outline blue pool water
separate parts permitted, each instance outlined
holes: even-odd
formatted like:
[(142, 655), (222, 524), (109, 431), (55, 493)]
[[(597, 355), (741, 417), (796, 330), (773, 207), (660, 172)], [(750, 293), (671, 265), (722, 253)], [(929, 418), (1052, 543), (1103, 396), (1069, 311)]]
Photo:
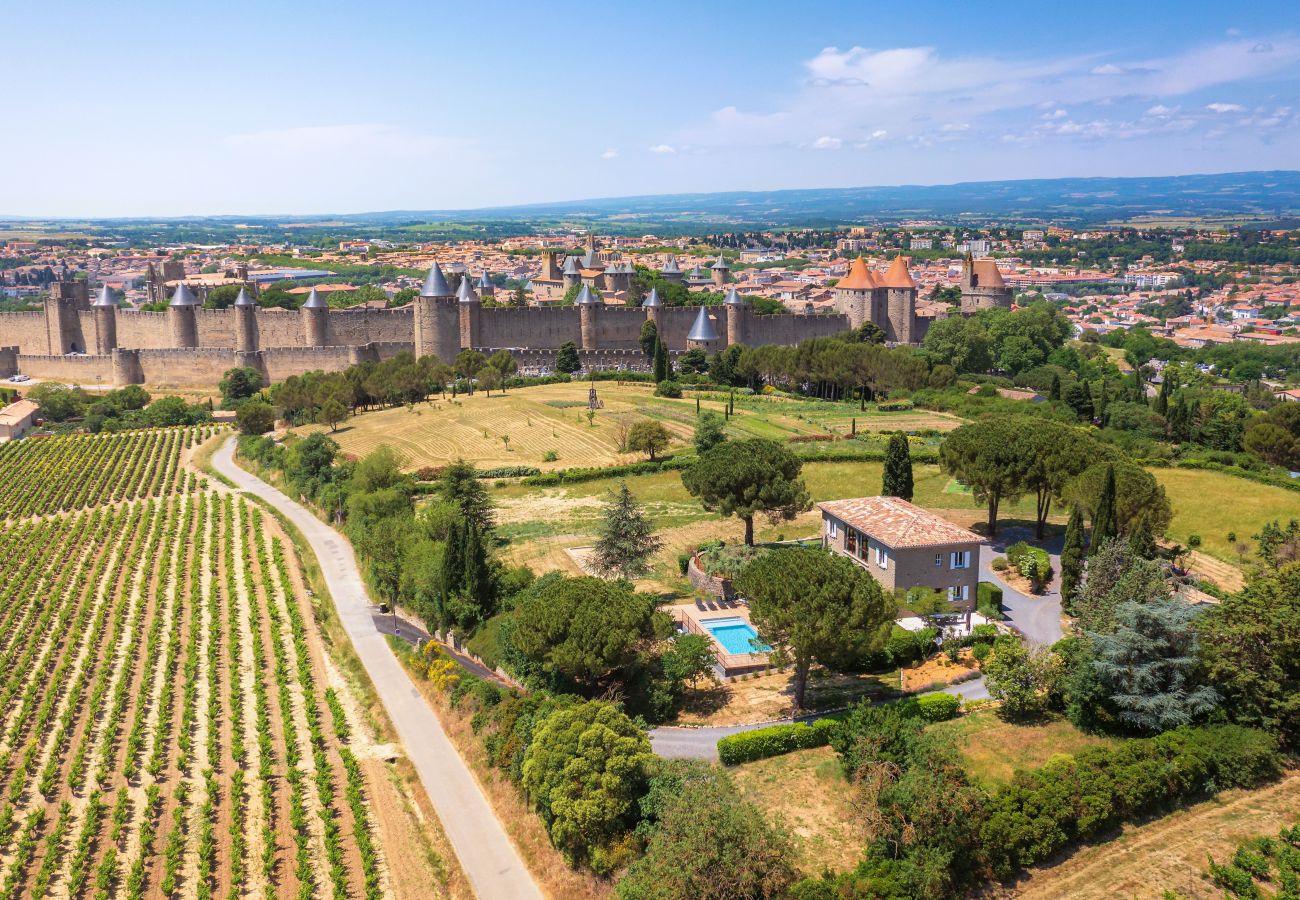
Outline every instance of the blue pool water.
[(769, 652), (771, 647), (759, 642), (756, 630), (749, 624), (737, 616), (713, 619), (701, 620), (702, 624), (725, 650), (728, 654), (741, 654), (757, 652)]

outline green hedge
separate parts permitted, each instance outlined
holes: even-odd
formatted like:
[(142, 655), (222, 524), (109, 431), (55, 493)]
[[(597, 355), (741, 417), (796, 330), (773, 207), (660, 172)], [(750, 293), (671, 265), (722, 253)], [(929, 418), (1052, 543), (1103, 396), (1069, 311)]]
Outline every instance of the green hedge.
[(720, 761), (725, 765), (734, 765), (785, 754), (798, 750), (823, 746), (829, 743), (832, 735), (840, 726), (838, 719), (824, 718), (816, 720), (810, 724), (802, 722), (772, 726), (727, 736), (718, 741), (717, 746)]
[(576, 467), (527, 477), (523, 479), (522, 483), (529, 486), (549, 486), (590, 481), (606, 478), (650, 474), (668, 471), (679, 471), (689, 467), (694, 461), (693, 457), (675, 458), (605, 467)]
[(996, 876), (1004, 879), (1061, 851), (1072, 843), (1098, 836), (1126, 822), (1168, 806), (1233, 787), (1248, 787), (1280, 774), (1281, 759), (1276, 739), (1263, 731), (1232, 725), (1181, 728), (1153, 738), (1128, 740), (1117, 746), (1087, 748), (1072, 757), (1056, 759), (1036, 770), (1020, 773), (1013, 782), (1001, 786), (990, 798), (979, 841)]
[(1003, 591), (1001, 587), (990, 582), (981, 581), (977, 585), (977, 607), (981, 610), (998, 611), (1000, 618), (1003, 598)]
[(916, 711), (919, 717), (930, 723), (945, 721), (955, 718), (961, 707), (961, 698), (955, 695), (944, 693), (933, 693), (919, 696), (903, 702), (909, 705), (914, 703)]

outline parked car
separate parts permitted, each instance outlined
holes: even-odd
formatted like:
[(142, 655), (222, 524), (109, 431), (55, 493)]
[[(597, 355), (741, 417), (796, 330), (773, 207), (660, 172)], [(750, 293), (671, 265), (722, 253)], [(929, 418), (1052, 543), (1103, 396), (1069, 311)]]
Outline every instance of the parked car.
[(12, 383), (22, 383), (30, 381), (30, 377), (24, 374), (17, 374), (10, 377), (8, 381)]

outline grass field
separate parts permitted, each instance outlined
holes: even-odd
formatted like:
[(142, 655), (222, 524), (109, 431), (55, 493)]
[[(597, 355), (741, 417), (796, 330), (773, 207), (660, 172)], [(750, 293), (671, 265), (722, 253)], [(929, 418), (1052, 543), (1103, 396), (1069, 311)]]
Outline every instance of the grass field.
[(789, 831), (795, 844), (797, 865), (806, 875), (815, 876), (827, 868), (843, 870), (852, 868), (861, 858), (866, 840), (857, 824), (859, 814), (854, 808), (851, 792), (834, 751), (826, 746), (740, 765), (730, 770), (742, 796), (766, 811), (770, 820), (783, 826)]
[(1289, 518), (1300, 518), (1300, 493), (1257, 483), (1219, 472), (1184, 469), (1152, 469), (1153, 473), (1166, 490), (1174, 513), (1168, 532), (1170, 538), (1186, 545), (1190, 534), (1199, 534), (1202, 540), (1201, 551), (1235, 565), (1240, 563), (1240, 557), (1228, 537), (1229, 532), (1235, 532), (1238, 541), (1248, 545), (1246, 559), (1253, 558), (1255, 543), (1252, 538), (1266, 522), (1281, 519), (1283, 526)]
[(1040, 723), (1014, 724), (1003, 721), (993, 709), (978, 710), (959, 718), (931, 726), (933, 730), (951, 736), (966, 760), (968, 770), (973, 777), (987, 784), (1009, 781), (1017, 769), (1030, 769), (1039, 767), (1056, 755), (1075, 753), (1088, 747), (1113, 743), (1111, 739), (1082, 733), (1063, 717), (1054, 717)]
[[(577, 382), (524, 388), (488, 397), (485, 393), (366, 413), (348, 420), (333, 436), (346, 453), (361, 456), (385, 443), (403, 454), (410, 468), (443, 465), (462, 457), (482, 468), (531, 464), (547, 469), (615, 464), (644, 458), (619, 451), (621, 435), (635, 422), (649, 419), (661, 422), (671, 432), (675, 449), (689, 444), (696, 418), (695, 396), (678, 400), (654, 397), (652, 385), (599, 382), (595, 386), (603, 405), (589, 425), (586, 414), (589, 384)], [(849, 434), (856, 419), (858, 431), (952, 429), (961, 423), (956, 417), (924, 411), (882, 413), (872, 410), (861, 412), (854, 405), (757, 397), (737, 397), (735, 414), (728, 423), (728, 433), (735, 438), (763, 437), (781, 440), (798, 435)], [(701, 396), (701, 408), (722, 413), (728, 397), (720, 393)], [(323, 430), (321, 426), (306, 426), (301, 433)], [(555, 461), (545, 461), (548, 451), (557, 455)]]

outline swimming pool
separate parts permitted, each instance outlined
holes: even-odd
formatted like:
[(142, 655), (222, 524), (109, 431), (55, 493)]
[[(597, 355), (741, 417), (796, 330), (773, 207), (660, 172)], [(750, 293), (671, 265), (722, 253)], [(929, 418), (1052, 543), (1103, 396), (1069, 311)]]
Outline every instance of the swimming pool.
[(766, 653), (771, 651), (771, 647), (760, 642), (756, 631), (750, 624), (739, 617), (720, 618), (700, 620), (700, 622), (728, 654)]

